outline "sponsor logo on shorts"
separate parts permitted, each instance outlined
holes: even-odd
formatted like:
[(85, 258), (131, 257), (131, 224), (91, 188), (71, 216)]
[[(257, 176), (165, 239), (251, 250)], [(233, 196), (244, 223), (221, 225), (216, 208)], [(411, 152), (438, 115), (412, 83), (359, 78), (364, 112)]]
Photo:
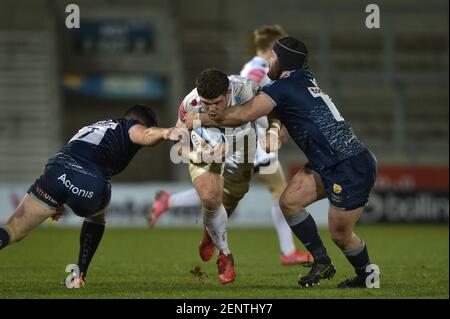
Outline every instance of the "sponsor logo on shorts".
[(35, 189), (37, 196), (38, 194), (39, 198), (43, 199), (52, 203), (53, 204), (58, 205), (58, 202), (51, 196), (46, 193), (43, 189), (38, 186), (37, 185)]
[(63, 174), (57, 179), (61, 181), (66, 188), (75, 195), (85, 198), (92, 198), (94, 194), (94, 192), (92, 191), (88, 191), (80, 188), (72, 184), (72, 182), (68, 179), (66, 178), (66, 174)]
[(334, 204), (338, 204), (342, 203), (343, 200), (342, 197), (333, 193), (331, 195), (332, 200)]
[(337, 184), (333, 184), (333, 192), (337, 194), (341, 193), (342, 189), (342, 187), (341, 186)]

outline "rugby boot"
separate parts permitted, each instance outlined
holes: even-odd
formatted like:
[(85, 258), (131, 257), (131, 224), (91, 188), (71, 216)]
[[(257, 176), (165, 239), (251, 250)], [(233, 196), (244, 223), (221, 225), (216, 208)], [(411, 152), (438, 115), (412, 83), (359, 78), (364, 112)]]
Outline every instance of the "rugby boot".
[(230, 283), (235, 281), (236, 275), (234, 268), (234, 262), (232, 254), (225, 255), (224, 253), (220, 252), (217, 259), (218, 272), (219, 276), (219, 281), (221, 284), (225, 284)]
[(153, 227), (157, 222), (163, 213), (169, 211), (170, 207), (169, 200), (171, 195), (167, 192), (162, 190), (156, 193), (155, 200), (150, 210), (151, 214), (150, 221), (150, 226)]
[(199, 245), (199, 254), (202, 260), (206, 262), (210, 260), (214, 254), (216, 250), (216, 247), (205, 226), (203, 234), (203, 237)]
[(284, 265), (298, 265), (311, 266), (314, 261), (314, 259), (312, 255), (308, 252), (304, 252), (297, 250), (288, 255), (285, 255), (281, 256), (281, 264)]

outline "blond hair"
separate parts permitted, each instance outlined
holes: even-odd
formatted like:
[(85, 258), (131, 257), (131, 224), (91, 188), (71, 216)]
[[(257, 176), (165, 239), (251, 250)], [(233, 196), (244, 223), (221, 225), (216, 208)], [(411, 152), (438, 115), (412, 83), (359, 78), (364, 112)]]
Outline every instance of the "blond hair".
[(271, 49), (271, 45), (276, 41), (283, 37), (287, 36), (287, 34), (280, 25), (274, 24), (276, 25), (265, 25), (260, 27), (254, 31), (254, 42), (257, 50), (262, 51), (266, 50)]

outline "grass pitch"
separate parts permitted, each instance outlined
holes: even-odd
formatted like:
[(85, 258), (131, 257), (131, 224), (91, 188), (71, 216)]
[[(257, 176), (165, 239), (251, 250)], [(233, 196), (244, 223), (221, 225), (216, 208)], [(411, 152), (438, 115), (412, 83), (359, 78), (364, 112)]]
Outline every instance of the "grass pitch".
[[(107, 229), (89, 271), (86, 289), (69, 289), (59, 284), (66, 276), (65, 265), (77, 262), (79, 229), (40, 228), (23, 241), (0, 251), (0, 298), (203, 298), (409, 298), (449, 298), (449, 236), (448, 225), (365, 225), (357, 227), (357, 232), (367, 243), (372, 262), (379, 265), (382, 273), (380, 289), (364, 289), (342, 290), (334, 288), (337, 283), (353, 274), (351, 267), (341, 253), (331, 242), (327, 230), (321, 230), (322, 237), (337, 268), (337, 273), (333, 280), (322, 281), (320, 287), (302, 289), (297, 286), (297, 275), (306, 273), (309, 269), (298, 266), (281, 266), (279, 262), (279, 250), (275, 229), (229, 229), (229, 239), (236, 265), (237, 279), (235, 283), (223, 286), (218, 283), (215, 260), (205, 263), (198, 257), (197, 246), (202, 234), (200, 229)], [(190, 272), (198, 266), (207, 275), (201, 280)]]

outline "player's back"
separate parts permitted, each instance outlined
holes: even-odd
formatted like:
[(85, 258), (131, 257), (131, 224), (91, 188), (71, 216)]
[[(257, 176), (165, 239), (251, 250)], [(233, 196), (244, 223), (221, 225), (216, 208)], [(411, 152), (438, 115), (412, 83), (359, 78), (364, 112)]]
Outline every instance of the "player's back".
[(83, 169), (86, 165), (95, 170), (99, 171), (108, 179), (122, 171), (127, 166), (141, 146), (133, 143), (130, 139), (129, 134), (129, 129), (140, 122), (134, 120), (120, 119), (112, 120), (110, 119), (97, 122), (93, 124), (81, 128), (53, 159), (53, 162), (58, 162), (73, 169)]
[(296, 143), (300, 147), (314, 167), (319, 169), (332, 166), (338, 162), (364, 151), (368, 148), (360, 141), (351, 128), (340, 114), (327, 94), (319, 88), (313, 76), (308, 70), (298, 69), (261, 90), (273, 99), (276, 104), (275, 110), (288, 130), (290, 135)]

